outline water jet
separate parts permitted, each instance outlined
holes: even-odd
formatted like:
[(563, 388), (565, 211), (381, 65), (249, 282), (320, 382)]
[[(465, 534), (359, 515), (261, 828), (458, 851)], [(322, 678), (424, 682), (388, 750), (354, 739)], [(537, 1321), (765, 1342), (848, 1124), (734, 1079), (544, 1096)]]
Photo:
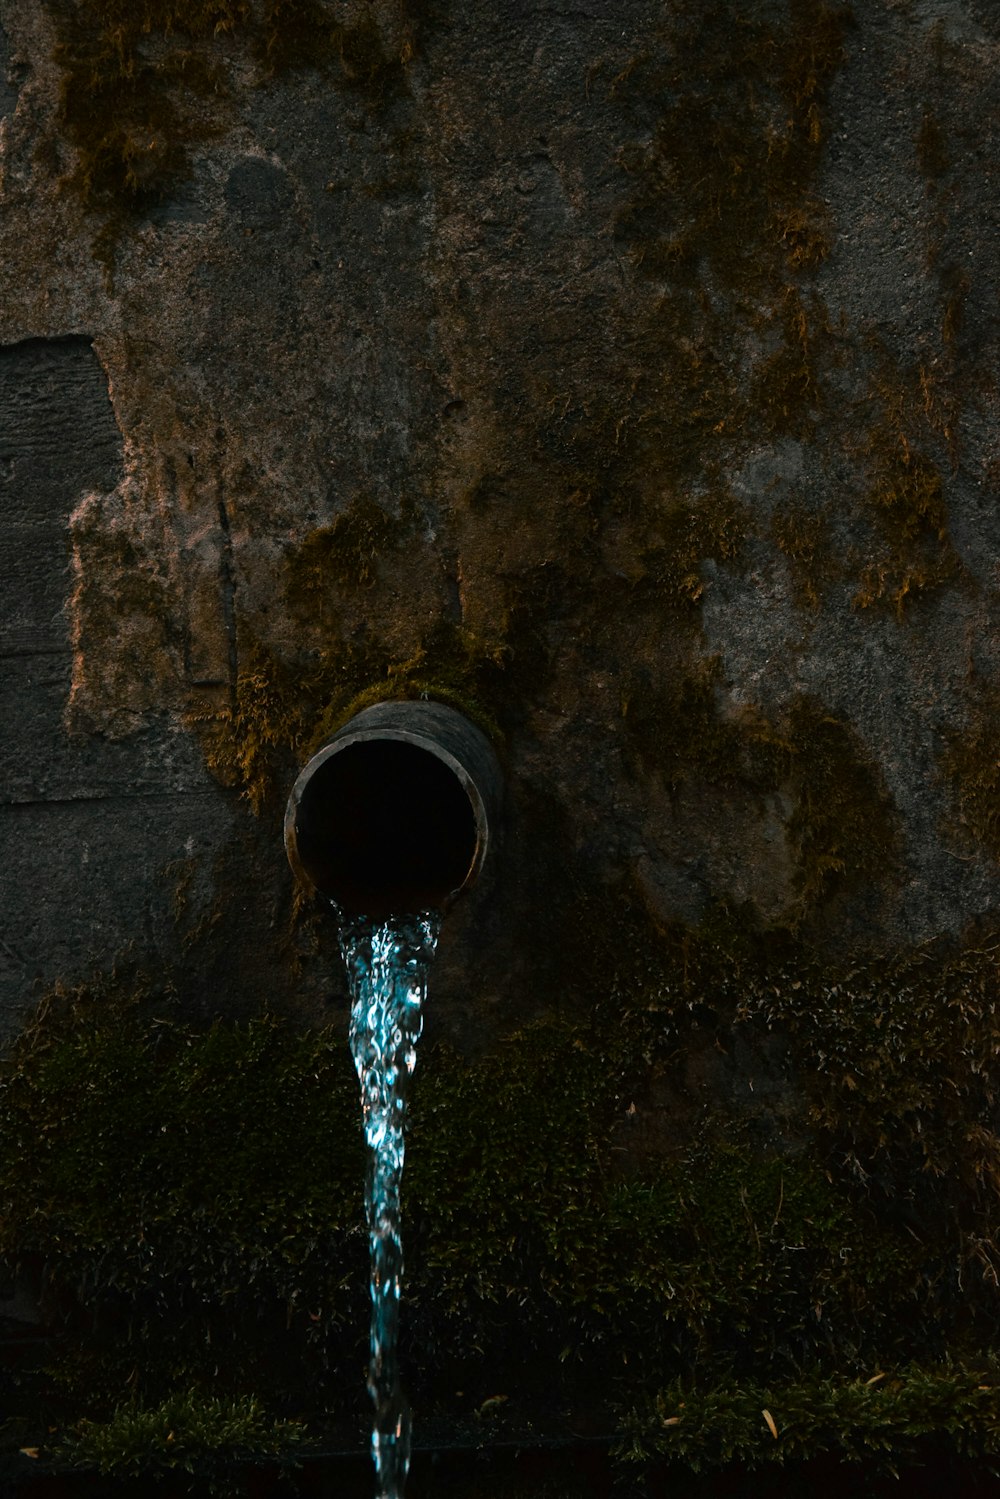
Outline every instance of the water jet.
[(488, 739), (457, 710), (429, 700), (376, 703), (350, 720), (312, 756), (295, 783), (286, 811), (284, 843), (297, 878), (334, 906), (352, 1001), (350, 1044), (360, 1082), (367, 1153), (366, 1208), (371, 1250), (371, 1334), (367, 1384), (375, 1409), (371, 1446), (381, 1499), (401, 1499), (410, 1461), (410, 1415), (398, 1376), (397, 1346), (402, 1255), (400, 1212), (407, 1082), (415, 1066), (427, 977), (445, 912), (479, 874), (496, 829), (501, 773)]

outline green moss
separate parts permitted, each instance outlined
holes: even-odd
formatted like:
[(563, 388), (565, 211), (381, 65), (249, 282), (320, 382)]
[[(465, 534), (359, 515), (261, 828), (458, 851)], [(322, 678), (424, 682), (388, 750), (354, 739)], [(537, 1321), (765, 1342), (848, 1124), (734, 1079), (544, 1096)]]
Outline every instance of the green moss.
[[(406, 1185), (407, 1387), (419, 1411), (461, 1417), (501, 1393), (540, 1421), (555, 1409), (618, 1405), (646, 1456), (657, 1433), (690, 1464), (736, 1430), (699, 1415), (705, 1393), (724, 1389), (737, 1407), (763, 1387), (780, 1433), (792, 1431), (791, 1409), (804, 1411), (797, 1456), (825, 1450), (822, 1431), (807, 1421), (806, 1386), (842, 1391), (874, 1374), (952, 1356), (974, 1369), (993, 1333), (1000, 1146), (985, 1125), (997, 1106), (991, 1077), (997, 1003), (995, 953), (987, 946), (950, 954), (923, 949), (893, 963), (831, 973), (789, 937), (779, 941), (722, 912), (702, 930), (671, 926), (637, 948), (630, 928), (616, 976), (566, 994), (556, 1013), (515, 1029), (475, 1059), (438, 1045), (420, 1058), (412, 1099)], [(117, 983), (56, 995), (8, 1057), (0, 1082), (0, 1256), (8, 1272), (41, 1286), (47, 1315), (62, 1334), (43, 1370), (25, 1371), (18, 1400), (45, 1427), (80, 1428), (69, 1449), (118, 1464), (163, 1462), (164, 1401), (222, 1424), (252, 1415), (266, 1445), (283, 1415), (362, 1410), (366, 1255), (360, 1225), (362, 1169), (355, 1081), (342, 1035), (299, 1036), (271, 1020), (193, 1030), (161, 1000)], [(795, 1080), (779, 1134), (746, 1116), (745, 1088), (717, 1095), (710, 1115), (686, 1107), (668, 1145), (645, 1151), (629, 1141), (634, 1118), (656, 1120), (649, 1089), (711, 1050), (747, 1057), (781, 1037), (781, 1071)], [(645, 1390), (691, 1401), (684, 1434), (651, 1417)], [(905, 1451), (905, 1431), (880, 1425), (889, 1450)]]
[[(981, 1211), (980, 1244), (994, 1245), (995, 1194), (1000, 1186), (1000, 1143), (991, 1127), (997, 1100), (993, 1060), (998, 1004), (995, 937), (970, 941), (957, 949), (938, 944), (833, 975), (812, 963), (791, 974), (786, 967), (769, 986), (747, 976), (748, 1011), (791, 1033), (809, 1084), (815, 1118), (885, 1196), (884, 1211), (908, 1213), (904, 1196), (893, 1209), (890, 1198), (910, 1172), (922, 1172), (930, 1195), (941, 1197), (940, 1208), (960, 1221)], [(973, 1296), (976, 1277), (970, 1275), (966, 1293)], [(928, 1227), (912, 1226), (922, 1236)]]
[(277, 1421), (267, 1415), (253, 1395), (230, 1400), (216, 1398), (199, 1389), (172, 1395), (154, 1407), (134, 1404), (119, 1408), (104, 1422), (83, 1420), (74, 1432), (63, 1438), (51, 1455), (59, 1467), (81, 1468), (122, 1479), (136, 1476), (151, 1482), (166, 1474), (184, 1472), (204, 1478), (212, 1474), (222, 1474), (240, 1457), (275, 1457), (293, 1448), (301, 1430), (291, 1422)]
[(973, 1368), (950, 1365), (878, 1370), (869, 1377), (843, 1381), (815, 1375), (766, 1385), (759, 1382), (702, 1389), (679, 1381), (671, 1388), (646, 1397), (627, 1414), (619, 1455), (628, 1462), (647, 1462), (653, 1455), (699, 1469), (738, 1463), (743, 1471), (830, 1454), (843, 1464), (866, 1464), (867, 1473), (881, 1472), (896, 1478), (903, 1464), (920, 1465), (930, 1453), (960, 1456), (993, 1456), (1000, 1445), (1000, 1385), (996, 1364), (990, 1361)]
[(345, 701), (336, 698), (316, 723), (305, 748), (306, 754), (313, 754), (338, 730), (364, 709), (386, 700), (435, 701), (454, 708), (477, 726), (496, 747), (503, 748), (504, 737), (499, 725), (483, 704), (461, 687), (424, 673), (421, 669), (424, 663), (421, 657), (417, 662), (390, 669), (385, 678), (369, 685)]
[(323, 1340), (345, 1311), (345, 1266), (363, 1267), (363, 1256), (352, 1257), (350, 1241), (360, 1201), (361, 1155), (354, 1115), (356, 1085), (341, 1037), (295, 1036), (269, 1020), (195, 1033), (172, 1021), (162, 1003), (153, 1011), (115, 985), (70, 992), (51, 1002), (46, 1019), (29, 1032), (8, 1062), (0, 1089), (0, 1173), (25, 1210), (5, 1217), (0, 1246), (7, 1268), (28, 1279), (43, 1272), (45, 1308), (64, 1334), (45, 1376), (59, 1409), (103, 1420), (118, 1403), (126, 1381), (137, 1402), (154, 1405), (192, 1381), (223, 1400), (252, 1388), (273, 1399), (275, 1388), (302, 1400), (327, 1361)]

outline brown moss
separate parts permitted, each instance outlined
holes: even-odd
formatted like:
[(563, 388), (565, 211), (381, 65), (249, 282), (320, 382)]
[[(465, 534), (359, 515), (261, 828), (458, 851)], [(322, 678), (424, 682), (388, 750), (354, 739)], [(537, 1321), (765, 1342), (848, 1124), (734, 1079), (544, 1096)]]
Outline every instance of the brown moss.
[(818, 610), (822, 599), (822, 589), (830, 570), (829, 522), (825, 513), (811, 510), (801, 503), (788, 502), (775, 508), (771, 518), (771, 538), (787, 559), (795, 592), (796, 601), (802, 608), (813, 611)]
[(329, 8), (318, 0), (265, 0), (260, 30), (253, 43), (258, 57), (271, 72), (280, 72), (297, 65), (320, 65), (330, 60), (336, 49), (338, 27)]
[(287, 589), (290, 595), (305, 595), (311, 607), (336, 587), (353, 589), (372, 587), (376, 581), (380, 555), (403, 545), (408, 535), (409, 517), (392, 517), (371, 496), (363, 495), (357, 498), (328, 525), (313, 532), (289, 558)]
[[(347, 24), (322, 0), (266, 0), (261, 12), (247, 0), (97, 0), (80, 0), (78, 6), (54, 5), (58, 39), (55, 56), (63, 71), (57, 125), (76, 157), (65, 183), (101, 222), (96, 248), (110, 272), (116, 242), (129, 225), (191, 174), (191, 150), (213, 138), (223, 128), (218, 103), (229, 95), (220, 37), (246, 48), (271, 75), (296, 67), (332, 66), (338, 83), (362, 94), (372, 107), (380, 107), (406, 87), (405, 61), (412, 53), (412, 36), (404, 45), (405, 57), (388, 53), (373, 15), (365, 7)], [(186, 46), (167, 51), (166, 45), (175, 35), (185, 38)]]
[(873, 480), (865, 498), (880, 542), (877, 557), (866, 566), (854, 603), (861, 608), (887, 602), (901, 618), (907, 604), (915, 597), (935, 589), (956, 575), (959, 563), (949, 536), (942, 478), (937, 466), (929, 457), (911, 447), (905, 433), (879, 434), (873, 465)]
[(404, 666), (390, 669), (385, 678), (371, 683), (346, 701), (335, 699), (313, 727), (304, 752), (313, 753), (340, 728), (365, 709), (383, 701), (435, 701), (454, 708), (482, 730), (496, 746), (503, 745), (504, 735), (498, 723), (481, 702), (460, 687), (420, 672), (418, 668)]
[(797, 802), (786, 829), (796, 860), (795, 886), (798, 896), (798, 916), (804, 917), (833, 896), (862, 888), (883, 889), (896, 875), (899, 859), (898, 817), (882, 777), (853, 727), (805, 696), (794, 701), (788, 713), (786, 730), (791, 751), (790, 772)]
[(203, 4), (152, 0), (134, 6), (122, 0), (85, 0), (74, 10), (62, 9), (57, 13), (58, 41), (55, 56), (63, 70), (57, 121), (61, 132), (75, 149), (76, 161), (67, 181), (89, 210), (101, 215), (109, 229), (131, 213), (144, 210), (189, 172), (191, 142), (208, 138), (216, 127), (203, 110), (193, 108), (194, 99), (207, 99), (222, 88), (222, 74), (204, 51), (175, 49), (154, 61), (143, 54), (144, 43), (154, 32), (161, 40), (181, 32), (194, 45), (245, 24), (250, 10), (243, 0), (203, 0)]
[(256, 816), (279, 801), (281, 788), (280, 769), (301, 743), (304, 732), (304, 708), (301, 693), (286, 669), (257, 641), (243, 648), (231, 706), (214, 715), (191, 714), (191, 725), (200, 733), (209, 770), (225, 785), (238, 789)]
[(956, 416), (954, 404), (943, 395), (934, 372), (923, 365), (912, 371), (902, 370), (883, 348), (874, 345), (875, 368), (869, 391), (874, 417), (862, 455), (867, 466), (869, 482), (862, 499), (863, 513), (873, 528), (870, 552), (854, 602), (856, 607), (889, 606), (901, 618), (910, 602), (959, 576), (961, 563), (950, 538), (944, 480), (941, 469), (942, 448), (956, 461)]
[(638, 591), (653, 595), (659, 608), (696, 620), (705, 586), (703, 566), (706, 562), (731, 563), (738, 557), (750, 526), (749, 512), (729, 492), (721, 490), (698, 502), (665, 506), (662, 512), (650, 517), (649, 524), (657, 540), (640, 554), (646, 578)]
[(933, 183), (948, 171), (950, 164), (946, 135), (932, 109), (928, 107), (924, 109), (916, 137), (916, 145), (919, 167), (924, 176)]
[(868, 889), (885, 888), (895, 876), (899, 859), (897, 815), (880, 775), (853, 727), (807, 696), (798, 697), (772, 722), (750, 708), (727, 716), (722, 710), (722, 662), (713, 656), (699, 662), (684, 674), (665, 672), (662, 681), (636, 680), (622, 702), (625, 730), (645, 769), (656, 775), (673, 795), (688, 783), (762, 796), (782, 790), (792, 803), (785, 832), (795, 865), (793, 883), (795, 898), (784, 919), (794, 927), (837, 896)]
[(770, 327), (778, 330), (780, 340), (776, 349), (767, 356), (755, 373), (750, 396), (750, 407), (754, 421), (772, 436), (792, 436), (803, 442), (812, 439), (816, 417), (822, 406), (819, 353), (831, 334), (825, 310), (815, 297), (809, 312), (798, 289), (789, 286), (778, 301), (770, 320)]
[(796, 269), (817, 264), (825, 250), (825, 215), (809, 191), (817, 169), (822, 139), (821, 109), (829, 84), (841, 63), (849, 10), (812, 0), (790, 0), (786, 21), (773, 24), (731, 1), (674, 5), (670, 27), (617, 83), (618, 92), (641, 90), (665, 102), (648, 145), (629, 148), (623, 162), (636, 181), (636, 190), (620, 224), (648, 274), (701, 277), (703, 266), (716, 283), (741, 291), (779, 273), (784, 258)]
[(796, 271), (810, 271), (816, 269), (829, 254), (830, 240), (827, 209), (821, 200), (810, 198), (802, 205), (794, 205), (776, 214), (776, 226), (790, 267)]
[(338, 63), (337, 76), (342, 85), (362, 94), (373, 105), (382, 105), (406, 88), (405, 64), (411, 52), (395, 55), (388, 51), (374, 16), (365, 9), (347, 24), (322, 0), (266, 0), (260, 27), (253, 40), (254, 53), (270, 73), (281, 73), (296, 67), (316, 67)]
[(257, 639), (243, 645), (232, 705), (218, 713), (191, 712), (189, 722), (200, 736), (209, 769), (223, 784), (239, 791), (256, 815), (278, 813), (296, 768), (357, 712), (379, 701), (398, 699), (443, 701), (463, 713), (500, 748), (505, 737), (495, 709), (509, 710), (511, 695), (507, 685), (508, 661), (488, 652), (476, 638), (454, 627), (438, 625), (415, 655), (404, 661), (389, 659), (380, 646), (342, 640), (322, 651), (311, 651), (293, 661), (278, 659)]
[(575, 391), (553, 388), (549, 374), (533, 384), (532, 405), (540, 414), (532, 428), (535, 459), (556, 473), (561, 490), (597, 517), (609, 509), (617, 513), (634, 505), (643, 479), (672, 488), (698, 470), (731, 422), (738, 403), (728, 356), (719, 351), (722, 340), (715, 318), (688, 289), (676, 288), (629, 307), (631, 330), (625, 361), (616, 369), (588, 370)]
[(964, 728), (946, 730), (946, 745), (939, 759), (940, 770), (955, 788), (958, 823), (963, 830), (995, 859), (1000, 860), (1000, 694), (987, 684), (979, 684), (979, 690)]
[(714, 656), (701, 659), (684, 673), (667, 673), (655, 684), (648, 678), (635, 680), (622, 700), (622, 714), (628, 738), (646, 769), (654, 773), (673, 795), (687, 782), (700, 781), (723, 787), (752, 787), (757, 790), (773, 790), (782, 780), (790, 747), (757, 716), (749, 713), (736, 718), (724, 718), (719, 711), (723, 682), (721, 657)]
[[(616, 228), (639, 274), (655, 284), (637, 355), (635, 378), (612, 423), (616, 447), (627, 449), (627, 468), (662, 472), (674, 486), (713, 465), (747, 434), (791, 435), (809, 441), (821, 402), (820, 363), (827, 320), (818, 299), (805, 300), (800, 282), (819, 267), (832, 237), (827, 210), (814, 189), (823, 147), (822, 108), (831, 81), (842, 61), (849, 11), (813, 0), (792, 0), (768, 12), (727, 0), (704, 4), (679, 0), (646, 50), (615, 79), (611, 96), (637, 115), (636, 139), (620, 155), (632, 188)], [(739, 348), (758, 349), (763, 339), (763, 354), (751, 386), (737, 375)]]

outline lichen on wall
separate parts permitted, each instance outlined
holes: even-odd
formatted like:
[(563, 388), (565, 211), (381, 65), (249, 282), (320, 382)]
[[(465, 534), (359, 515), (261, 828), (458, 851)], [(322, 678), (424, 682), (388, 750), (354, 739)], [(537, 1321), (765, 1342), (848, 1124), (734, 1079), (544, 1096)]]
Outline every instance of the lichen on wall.
[[(510, 770), (508, 871), (545, 846), (540, 866), (568, 868), (567, 889), (641, 889), (652, 921), (699, 920), (721, 899), (772, 930), (790, 924), (842, 949), (958, 930), (993, 901), (988, 840), (955, 859), (949, 830), (972, 816), (949, 746), (965, 721), (963, 639), (978, 636), (977, 673), (991, 672), (989, 516), (975, 495), (990, 396), (977, 280), (958, 241), (975, 212), (961, 160), (991, 46), (987, 30), (965, 45), (948, 20), (906, 31), (897, 15), (808, 0), (754, 7), (637, 4), (612, 38), (602, 22), (536, 17), (526, 30), (443, 6), (172, 4), (122, 10), (96, 3), (15, 16), (13, 52), (35, 68), (7, 130), (6, 170), (23, 203), (50, 203), (64, 241), (85, 247), (81, 273), (49, 275), (64, 315), (93, 324), (125, 451), (126, 477), (113, 494), (81, 496), (74, 512), (71, 626), (76, 648), (68, 727), (125, 741), (157, 717), (194, 736), (213, 775), (263, 821), (247, 838), (267, 842), (300, 759), (353, 706), (383, 694), (443, 695), (492, 727)], [(547, 948), (531, 889), (502, 872), (490, 919)], [(915, 204), (895, 286), (887, 277), (893, 191)], [(884, 76), (907, 109), (879, 137), (853, 99), (885, 97)], [(455, 996), (479, 961), (456, 925), (455, 966), (440, 983)], [(507, 976), (527, 1006), (536, 949)], [(38, 277), (7, 237), (15, 287)]]
[[(567, 1409), (614, 1385), (614, 1413), (641, 1460), (724, 1448), (754, 1462), (773, 1433), (745, 1427), (745, 1400), (778, 1388), (818, 1445), (857, 1413), (881, 1435), (959, 1411), (987, 1444), (993, 1418), (968, 1387), (993, 1337), (997, 1148), (992, 1127), (996, 909), (996, 282), (990, 205), (1000, 36), (980, 0), (844, 5), (821, 0), (624, 0), (613, 8), (310, 0), (6, 2), (2, 339), (89, 336), (121, 466), (64, 486), (71, 679), (62, 697), (74, 807), (35, 777), (40, 809), (6, 808), (12, 864), (59, 899), (25, 904), (9, 946), (37, 950), (16, 999), (61, 975), (73, 994), (21, 1043), (4, 1086), (27, 1143), (9, 1168), (24, 1204), (56, 1181), (50, 1217), (12, 1220), (5, 1252), (30, 1269), (64, 1231), (76, 1247), (62, 1262), (74, 1355), (60, 1366), (61, 1397), (115, 1423), (113, 1386), (133, 1354), (113, 1274), (163, 1341), (133, 1417), (154, 1427), (175, 1375), (197, 1390), (216, 1354), (195, 1342), (181, 1266), (198, 1263), (208, 1319), (236, 1360), (245, 1279), (270, 1307), (262, 1327), (288, 1355), (267, 1398), (284, 1421), (309, 1379), (357, 1400), (357, 1339), (337, 1320), (363, 1272), (338, 1171), (355, 1172), (351, 1092), (332, 1059), (344, 994), (326, 914), (294, 893), (281, 848), (280, 817), (298, 766), (347, 716), (383, 696), (439, 697), (485, 727), (505, 765), (505, 826), (488, 881), (450, 914), (436, 967), (414, 1110), (409, 1241), (416, 1399), (458, 1421), (501, 1393), (559, 1391)], [(87, 1186), (61, 1123), (80, 1109), (96, 1142), (108, 1139), (105, 1101), (136, 1168)], [(200, 1177), (213, 1108), (232, 1122), (231, 1175), (246, 1185), (247, 1216), (226, 1239), (227, 1187)], [(251, 1129), (227, 1066), (271, 1116), (281, 1086), (324, 1079), (267, 1140)], [(158, 975), (119, 1017), (105, 980), (125, 944), (114, 910), (127, 910), (135, 964)], [(95, 838), (79, 805), (112, 783), (132, 800)], [(250, 1190), (263, 1161), (291, 1184), (278, 1209)], [(88, 1325), (79, 1288), (100, 1282), (109, 1322)], [(0, 448), (5, 496), (32, 456)], [(323, 1156), (325, 1197), (300, 1175), (307, 1150)], [(125, 1195), (119, 1225), (97, 1199), (112, 1187)], [(701, 1424), (677, 1422), (678, 1379)], [(121, 1236), (150, 1209), (157, 1234)], [(469, 1409), (453, 1407), (457, 1360)], [(649, 1305), (668, 1331), (650, 1346)], [(14, 829), (46, 816), (44, 840)]]

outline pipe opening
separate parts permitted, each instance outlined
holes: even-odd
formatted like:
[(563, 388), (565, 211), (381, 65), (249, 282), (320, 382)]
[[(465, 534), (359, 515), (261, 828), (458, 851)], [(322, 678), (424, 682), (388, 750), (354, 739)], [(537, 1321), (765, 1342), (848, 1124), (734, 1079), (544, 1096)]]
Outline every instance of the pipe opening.
[(406, 740), (373, 738), (349, 743), (318, 766), (301, 792), (294, 818), (298, 863), (319, 892), (347, 911), (377, 917), (443, 907), (468, 880), (476, 862), (479, 845), (477, 818), (470, 796), (455, 770), (439, 756)]

